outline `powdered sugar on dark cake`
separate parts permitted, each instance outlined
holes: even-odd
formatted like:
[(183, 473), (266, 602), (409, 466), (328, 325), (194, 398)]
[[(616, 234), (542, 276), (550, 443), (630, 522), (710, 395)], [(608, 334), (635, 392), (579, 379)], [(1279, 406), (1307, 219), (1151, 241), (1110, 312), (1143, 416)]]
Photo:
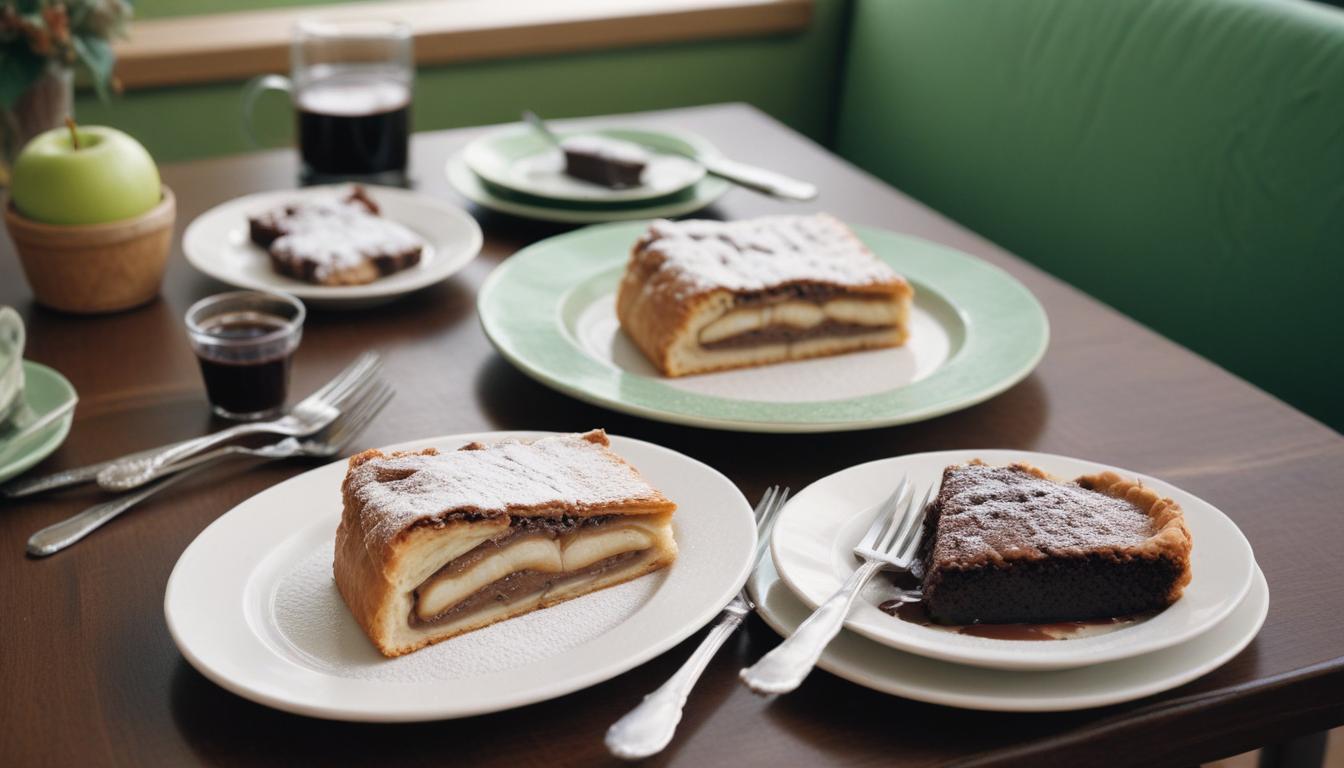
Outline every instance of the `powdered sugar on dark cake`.
[(904, 283), (904, 279), (877, 257), (843, 223), (826, 213), (804, 216), (776, 216), (730, 222), (699, 220), (676, 222), (661, 220), (654, 222), (636, 248), (635, 258), (651, 269), (644, 288), (651, 291), (672, 283), (680, 295), (686, 296), (721, 289), (737, 292), (764, 291), (795, 284), (819, 283), (845, 288), (860, 288)]
[(434, 455), (408, 455), (371, 459), (351, 470), (346, 488), (362, 506), (360, 520), (368, 547), (381, 546), (411, 526), (462, 515), (489, 516), (525, 512), (530, 515), (580, 515), (618, 503), (666, 503), (666, 499), (633, 468), (607, 449), (606, 436), (599, 432), (543, 438), (529, 443), (513, 441)]
[(1041, 477), (1021, 467), (994, 467), (978, 463), (948, 468), (937, 501), (937, 536), (931, 558), (934, 562), (968, 564), (1112, 549), (1118, 550), (1139, 545), (1155, 533), (1154, 523), (1147, 512), (1131, 503), (1069, 483), (1062, 483)]
[(275, 240), (270, 247), (272, 255), (281, 259), (302, 261), (310, 264), (315, 279), (320, 282), (341, 271), (356, 268), (372, 260), (394, 257), (422, 249), (424, 244), (421, 238), (405, 226), (373, 214), (359, 204), (338, 200), (320, 200), (296, 206), (291, 214), (284, 219), (286, 233)]

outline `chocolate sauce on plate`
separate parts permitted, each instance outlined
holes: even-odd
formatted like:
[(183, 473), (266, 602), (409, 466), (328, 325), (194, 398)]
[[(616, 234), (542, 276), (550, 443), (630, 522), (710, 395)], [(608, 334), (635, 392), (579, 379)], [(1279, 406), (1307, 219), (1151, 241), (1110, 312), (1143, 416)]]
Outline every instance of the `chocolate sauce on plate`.
[[(976, 624), (960, 626), (945, 626), (949, 630), (964, 635), (994, 639), (1032, 641), (1066, 640), (1089, 627), (1137, 623), (1156, 614), (1147, 613), (1133, 616), (1110, 617), (1090, 620), (1027, 624)], [(879, 604), (878, 609), (903, 621), (922, 626), (932, 626), (936, 623), (930, 618), (923, 603), (918, 601), (910, 602), (894, 599)]]

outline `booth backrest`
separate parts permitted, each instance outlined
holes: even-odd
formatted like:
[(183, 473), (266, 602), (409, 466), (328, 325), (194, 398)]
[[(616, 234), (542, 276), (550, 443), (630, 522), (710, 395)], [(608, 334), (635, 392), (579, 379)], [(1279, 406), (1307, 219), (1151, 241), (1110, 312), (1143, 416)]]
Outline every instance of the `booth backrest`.
[(1343, 431), (1344, 416), (1344, 11), (1301, 0), (855, 0), (836, 142), (841, 154), (973, 229)]

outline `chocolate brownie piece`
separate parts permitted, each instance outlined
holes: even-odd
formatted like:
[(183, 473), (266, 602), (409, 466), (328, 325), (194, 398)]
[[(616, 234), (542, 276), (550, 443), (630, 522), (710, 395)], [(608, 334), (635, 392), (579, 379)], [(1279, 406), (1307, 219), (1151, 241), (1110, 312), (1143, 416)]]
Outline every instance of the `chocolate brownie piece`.
[[(294, 228), (302, 219), (304, 209), (317, 205), (329, 209), (332, 205), (331, 201), (320, 201), (319, 203), (307, 202), (289, 204), (254, 215), (249, 217), (249, 234), (251, 241), (263, 248), (269, 248), (274, 241)], [(349, 195), (341, 200), (341, 204), (364, 210), (375, 217), (380, 214), (380, 209), (361, 186), (355, 186)]]
[(1056, 481), (1040, 470), (1022, 463), (1000, 468), (976, 462), (946, 468), (936, 500), (928, 511), (924, 543), (924, 601), (930, 617), (943, 624), (1045, 622), (1114, 617), (1161, 609), (1176, 601), (1190, 579), (1189, 562), (1191, 539), (1179, 506), (1140, 484), (1109, 473), (1081, 477), (1071, 483)]
[(565, 159), (565, 173), (576, 178), (611, 188), (618, 189), (640, 185), (642, 174), (649, 160), (649, 154), (642, 148), (634, 143), (595, 135), (583, 135), (565, 138), (561, 143)]
[(359, 186), (346, 198), (314, 199), (288, 205), (249, 217), (250, 238), (268, 251), (272, 267), (277, 273), (309, 282), (326, 285), (351, 285), (366, 284), (380, 277), (419, 264), (424, 246), (423, 241), (406, 227), (381, 217), (378, 206)]

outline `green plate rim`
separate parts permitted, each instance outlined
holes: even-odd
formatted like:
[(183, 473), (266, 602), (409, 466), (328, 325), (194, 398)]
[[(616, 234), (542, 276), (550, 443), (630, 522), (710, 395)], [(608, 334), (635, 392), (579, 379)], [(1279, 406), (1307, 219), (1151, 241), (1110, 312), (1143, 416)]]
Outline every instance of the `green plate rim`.
[[(31, 444), (28, 449), (19, 451), (13, 460), (0, 465), (0, 483), (24, 473), (57, 450), (64, 442), (72, 426), (73, 416), (71, 412), (26, 441)], [(47, 377), (47, 383), (64, 391), (64, 397), (50, 407), (56, 407), (77, 395), (73, 385), (62, 375), (50, 367), (28, 360), (24, 360), (25, 378), (25, 399), (31, 396), (33, 376)]]
[[(491, 156), (505, 158), (511, 163), (538, 153), (534, 151), (517, 151), (514, 143), (528, 143), (541, 152), (551, 146), (530, 126), (514, 124), (493, 131), (470, 142), (461, 151), (463, 162), (479, 178), (497, 187), (534, 198), (562, 204), (649, 204), (669, 198), (692, 188), (706, 177), (707, 172), (701, 165), (701, 172), (693, 181), (675, 189), (659, 191), (643, 190), (639, 187), (620, 190), (607, 190), (608, 196), (601, 193), (602, 188), (595, 185), (595, 194), (586, 196), (546, 194), (519, 184), (506, 173), (502, 173), (487, 158)], [(668, 153), (684, 152), (703, 157), (714, 157), (720, 154), (716, 147), (701, 136), (687, 132), (649, 129), (631, 126), (604, 126), (585, 129), (561, 129), (556, 132), (562, 138), (582, 134), (599, 135), (636, 142), (650, 148), (664, 150)]]
[(767, 402), (703, 395), (674, 388), (661, 379), (623, 372), (591, 357), (566, 330), (560, 316), (572, 291), (601, 273), (624, 265), (628, 249), (649, 222), (624, 222), (592, 226), (552, 237), (520, 250), (492, 272), (478, 292), (478, 316), (485, 333), (502, 356), (531, 377), (563, 393), (597, 405), (651, 419), (691, 426), (749, 432), (790, 433), (849, 431), (898, 425), (932, 418), (983, 402), (1027, 377), (1042, 359), (1049, 344), (1049, 322), (1043, 306), (1023, 284), (995, 265), (951, 248), (907, 235), (869, 227), (853, 227), (864, 243), (916, 285), (917, 299), (922, 286), (951, 304), (966, 331), (964, 340), (937, 371), (909, 385), (866, 396), (816, 402)]
[(621, 222), (654, 218), (671, 218), (689, 214), (712, 205), (734, 187), (729, 181), (708, 175), (688, 189), (692, 193), (683, 200), (675, 195), (671, 203), (654, 200), (649, 205), (637, 206), (626, 204), (616, 208), (572, 207), (536, 204), (506, 199), (492, 193), (483, 181), (468, 168), (459, 151), (446, 161), (444, 172), (451, 186), (466, 199), (487, 209), (524, 218), (568, 224), (587, 224)]

